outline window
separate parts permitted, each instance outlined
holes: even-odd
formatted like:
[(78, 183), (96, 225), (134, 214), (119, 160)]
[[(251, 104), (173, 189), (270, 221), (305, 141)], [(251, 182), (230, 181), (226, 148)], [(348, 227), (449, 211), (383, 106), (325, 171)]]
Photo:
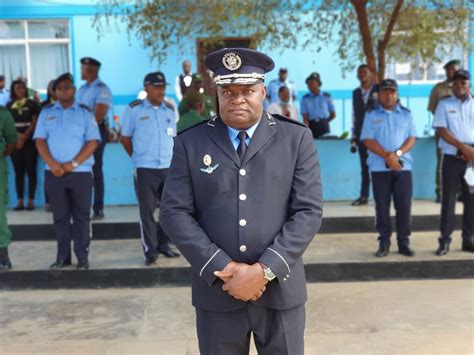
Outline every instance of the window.
[(454, 48), (454, 49), (446, 59), (441, 63), (436, 63), (429, 66), (423, 65), (421, 60), (414, 63), (390, 63), (387, 67), (387, 76), (403, 83), (412, 82), (422, 83), (425, 82), (436, 82), (445, 80), (445, 71), (443, 67), (445, 63), (452, 59), (458, 59), (465, 63), (465, 55), (462, 46), (459, 46)]
[(25, 77), (28, 81), (28, 86), (44, 93), (46, 90), (48, 82), (63, 73), (70, 71), (70, 42), (69, 21), (65, 20), (30, 20), (26, 21), (18, 20), (0, 20), (0, 73), (6, 76), (7, 84), (19, 77)]

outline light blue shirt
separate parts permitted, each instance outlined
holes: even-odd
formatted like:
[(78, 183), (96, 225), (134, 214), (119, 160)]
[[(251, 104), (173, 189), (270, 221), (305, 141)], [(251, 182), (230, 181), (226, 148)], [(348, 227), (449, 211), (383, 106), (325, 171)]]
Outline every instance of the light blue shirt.
[[(236, 152), (240, 143), (240, 139), (239, 139), (238, 135), (241, 130), (236, 129), (229, 126), (227, 126), (227, 129), (229, 137), (233, 145)], [(248, 133), (245, 141), (248, 147), (249, 143), (250, 144), (252, 137), (256, 130), (260, 121), (259, 121), (245, 131)]]
[(0, 90), (0, 106), (6, 106), (7, 104), (10, 100), (10, 92), (8, 89), (4, 88), (5, 89)]
[[(474, 145), (474, 100), (470, 94), (464, 102), (454, 96), (451, 96), (440, 101), (436, 109), (433, 122), (433, 128), (446, 128), (461, 142), (467, 144)], [(440, 138), (439, 147), (444, 154), (452, 155), (456, 155), (458, 149)]]
[(301, 101), (300, 108), (301, 106), (301, 114), (308, 114), (309, 119), (310, 121), (318, 119), (328, 119), (331, 112), (335, 112), (334, 104), (328, 93), (321, 92), (317, 94), (309, 93), (304, 96)]
[[(407, 109), (397, 104), (392, 112), (387, 111), (380, 105), (373, 110), (366, 113), (360, 138), (361, 140), (370, 139), (377, 141), (386, 151), (394, 152), (399, 149), (409, 137), (416, 137), (416, 130), (410, 110)], [(378, 172), (391, 171), (385, 165), (385, 160), (380, 156), (369, 151), (367, 163), (371, 172)], [(402, 170), (412, 170), (413, 160), (410, 152), (407, 152), (402, 155), (401, 159), (404, 165)]]
[(290, 101), (295, 100), (296, 100), (296, 88), (294, 82), (289, 80), (283, 81), (283, 82), (278, 79), (275, 79), (271, 81), (270, 82), (267, 89), (267, 94), (269, 97), (270, 104), (273, 103), (278, 102), (280, 101), (278, 93), (281, 86), (287, 86), (290, 92)]
[(94, 112), (96, 104), (104, 104), (110, 107), (112, 103), (112, 94), (110, 90), (107, 85), (98, 78), (93, 82), (89, 85), (87, 82), (80, 87), (76, 94), (76, 100), (81, 103), (87, 106)]
[(135, 168), (141, 168), (162, 169), (169, 168), (171, 161), (174, 141), (173, 140), (176, 134), (176, 122), (175, 113), (170, 104), (163, 102), (156, 108), (146, 99), (142, 101), (135, 101), (127, 107), (123, 115), (122, 130), (122, 135), (126, 137), (131, 137), (133, 149), (132, 160)]
[[(72, 161), (81, 150), (86, 143), (93, 140), (101, 141), (101, 138), (97, 123), (90, 110), (84, 107), (81, 107), (76, 100), (70, 108), (64, 109), (58, 102), (43, 108), (38, 119), (33, 139), (46, 139), (49, 150), (54, 160), (60, 163), (66, 163)], [(74, 171), (77, 172), (91, 172), (94, 161), (93, 154), (88, 159), (78, 166)], [(49, 168), (46, 164), (44, 169), (49, 170)]]

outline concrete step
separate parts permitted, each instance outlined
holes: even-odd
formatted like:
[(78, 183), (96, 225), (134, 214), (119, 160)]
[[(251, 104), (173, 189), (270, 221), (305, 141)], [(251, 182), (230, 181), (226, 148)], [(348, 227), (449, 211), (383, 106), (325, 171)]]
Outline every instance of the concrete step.
[[(357, 207), (351, 206), (349, 201), (343, 202), (327, 202), (324, 206), (324, 220), (319, 234), (366, 233), (374, 233), (374, 208), (372, 204)], [(104, 220), (92, 223), (92, 227), (94, 239), (108, 240), (113, 239), (130, 239), (137, 238), (140, 232), (138, 222), (139, 218), (137, 206), (123, 206), (119, 207), (106, 207), (106, 216)], [(14, 240), (19, 241), (43, 241), (55, 239), (52, 224), (52, 214), (41, 210), (16, 212), (8, 211), (8, 222), (12, 231)], [(439, 227), (439, 221), (440, 205), (431, 201), (415, 200), (412, 207), (412, 227), (414, 232), (431, 231), (437, 231)], [(456, 207), (456, 215), (455, 228), (460, 230), (461, 224), (462, 203), (458, 203)], [(155, 216), (158, 220), (158, 210)], [(394, 218), (391, 223), (395, 226)], [(392, 208), (392, 216), (395, 213)]]
[[(84, 271), (76, 271), (74, 266), (59, 270), (51, 271), (47, 268), (55, 259), (56, 245), (54, 241), (25, 241), (11, 243), (10, 254), (14, 267), (12, 271), (0, 273), (0, 289), (46, 289), (69, 288), (146, 287), (158, 285), (171, 286), (190, 286), (190, 267), (185, 258), (167, 259), (161, 255), (155, 267), (144, 267), (144, 260), (139, 239), (92, 240), (90, 260), (91, 269)], [(324, 282), (363, 281), (417, 279), (453, 279), (474, 278), (474, 254), (461, 251), (460, 233), (455, 233), (450, 254), (443, 257), (434, 256), (434, 251), (437, 246), (437, 233), (429, 232), (417, 232), (412, 235), (411, 244), (416, 253), (416, 257), (408, 258), (397, 254), (396, 241), (393, 242), (392, 251), (386, 258), (375, 258), (374, 253), (377, 247), (375, 234), (322, 234), (317, 236), (305, 252), (304, 257), (308, 282)]]

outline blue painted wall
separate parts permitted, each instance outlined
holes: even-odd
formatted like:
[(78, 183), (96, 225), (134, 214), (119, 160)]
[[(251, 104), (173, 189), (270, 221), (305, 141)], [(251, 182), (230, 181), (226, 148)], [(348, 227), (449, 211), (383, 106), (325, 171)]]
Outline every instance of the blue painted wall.
[[(71, 0), (60, 5), (61, 1), (36, 0), (1, 0), (0, 5), (0, 19), (65, 18), (70, 19), (71, 35), (72, 70), (77, 86), (81, 84), (79, 73), (79, 59), (84, 56), (92, 56), (98, 58), (103, 64), (100, 74), (101, 78), (110, 86), (114, 96), (112, 114), (121, 116), (127, 103), (135, 99), (137, 94), (141, 90), (143, 77), (146, 73), (160, 69), (165, 73), (170, 84), (166, 94), (174, 99), (174, 79), (180, 73), (182, 60), (188, 59), (192, 62), (193, 70), (197, 69), (195, 41), (191, 41), (183, 54), (171, 49), (167, 61), (158, 68), (156, 64), (150, 62), (148, 52), (133, 35), (129, 41), (124, 24), (118, 24), (118, 30), (113, 27), (98, 40), (96, 31), (92, 26), (93, 17), (97, 9), (93, 0)], [(351, 126), (351, 92), (358, 84), (354, 72), (344, 78), (340, 70), (335, 66), (334, 47), (329, 46), (319, 53), (297, 50), (270, 50), (264, 47), (260, 48), (274, 58), (277, 67), (288, 67), (290, 79), (295, 81), (300, 99), (306, 92), (305, 79), (310, 72), (317, 71), (321, 74), (324, 84), (323, 89), (331, 93), (336, 104), (337, 118), (332, 125), (332, 132), (338, 135), (345, 131), (349, 131)], [(321, 160), (325, 200), (343, 200), (357, 197), (360, 186), (360, 173), (358, 155), (349, 153), (349, 141), (319, 141), (317, 144)], [(135, 204), (135, 196), (133, 191), (132, 164), (119, 144), (110, 144), (106, 147), (104, 168), (106, 180), (106, 205)], [(414, 177), (414, 193), (416, 198), (434, 198), (434, 143), (432, 139), (419, 139), (414, 151), (415, 164)], [(411, 109), (419, 136), (431, 136), (431, 117), (426, 110), (431, 85), (404, 85), (399, 88), (403, 104)], [(42, 162), (38, 168), (40, 172), (36, 197), (37, 206), (44, 204)], [(16, 203), (13, 180), (13, 170), (10, 169), (9, 186), (11, 206)], [(269, 80), (277, 78), (277, 70), (267, 76)], [(474, 60), (471, 52), (467, 63), (472, 67)], [(473, 39), (471, 27), (470, 34)]]

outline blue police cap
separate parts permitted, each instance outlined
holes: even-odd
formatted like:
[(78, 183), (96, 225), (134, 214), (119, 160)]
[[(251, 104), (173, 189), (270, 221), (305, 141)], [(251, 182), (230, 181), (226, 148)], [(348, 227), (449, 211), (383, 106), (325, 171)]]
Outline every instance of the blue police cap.
[(163, 73), (158, 71), (159, 72), (155, 72), (149, 73), (145, 76), (143, 85), (163, 86), (167, 85), (166, 81), (165, 76)]
[(469, 71), (463, 69), (459, 69), (461, 70), (456, 71), (453, 76), (453, 80), (461, 79), (470, 80), (470, 75)]
[(305, 82), (307, 85), (309, 81), (312, 80), (318, 81), (320, 86), (322, 86), (322, 82), (319, 73), (315, 72), (313, 72), (306, 78)]
[(385, 79), (381, 81), (379, 85), (379, 90), (390, 89), (398, 91), (398, 85), (396, 81), (392, 79)]
[(53, 89), (54, 90), (56, 90), (57, 87), (62, 81), (69, 80), (74, 83), (74, 80), (72, 74), (68, 73), (64, 73), (59, 76), (54, 80)]
[(84, 57), (80, 59), (80, 63), (84, 65), (91, 65), (99, 67), (101, 66), (101, 62), (91, 57)]
[(251, 85), (265, 80), (265, 73), (270, 72), (274, 67), (274, 63), (272, 59), (266, 55), (256, 50), (245, 48), (226, 48), (212, 52), (206, 56), (204, 62), (207, 68), (214, 73), (214, 85), (228, 85), (232, 84), (243, 85)]

